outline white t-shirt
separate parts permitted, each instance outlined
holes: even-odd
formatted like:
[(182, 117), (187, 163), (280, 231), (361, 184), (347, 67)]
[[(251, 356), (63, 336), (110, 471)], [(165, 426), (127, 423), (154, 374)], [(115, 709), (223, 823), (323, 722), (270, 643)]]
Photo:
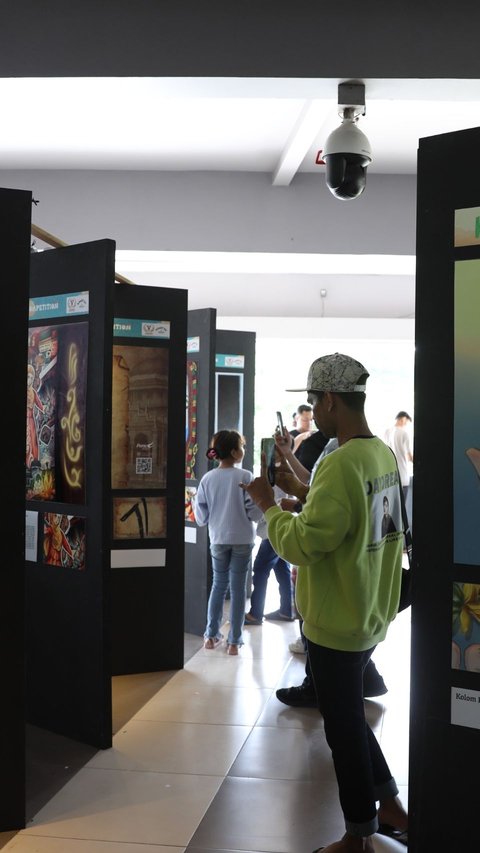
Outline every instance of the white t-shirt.
[(409, 460), (409, 456), (412, 452), (410, 442), (410, 437), (408, 431), (402, 427), (393, 426), (386, 431), (384, 439), (386, 444), (392, 449), (396, 457), (402, 486), (408, 486), (410, 481), (410, 477), (408, 465)]

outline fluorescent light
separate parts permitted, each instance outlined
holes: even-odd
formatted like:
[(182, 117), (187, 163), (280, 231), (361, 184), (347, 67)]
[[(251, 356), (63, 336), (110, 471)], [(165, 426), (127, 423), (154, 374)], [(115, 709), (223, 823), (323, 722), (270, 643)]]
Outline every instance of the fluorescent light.
[(116, 250), (116, 267), (119, 272), (128, 273), (218, 273), (259, 274), (352, 275), (377, 275), (410, 276), (415, 274), (415, 255), (318, 254), (272, 253), (156, 251)]

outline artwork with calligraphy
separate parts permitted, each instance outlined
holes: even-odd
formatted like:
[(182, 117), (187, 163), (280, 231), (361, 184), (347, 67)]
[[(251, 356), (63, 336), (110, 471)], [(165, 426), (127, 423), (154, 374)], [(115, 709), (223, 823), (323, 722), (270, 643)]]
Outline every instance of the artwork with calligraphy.
[(168, 395), (169, 350), (165, 347), (147, 347), (123, 345), (113, 345), (112, 400), (112, 447), (111, 484), (113, 489), (135, 488), (140, 489), (165, 488), (167, 481)]
[(49, 565), (81, 571), (85, 570), (85, 549), (86, 545), (85, 526), (85, 518), (54, 513), (45, 513), (43, 529), (43, 562)]
[(165, 538), (167, 534), (166, 497), (143, 497), (114, 497), (113, 502), (113, 538), (131, 540), (151, 538)]
[(52, 500), (80, 504), (85, 503), (85, 421), (88, 326), (86, 322), (52, 326), (30, 327), (28, 335), (26, 433), (26, 500)]
[(197, 440), (197, 383), (198, 365), (196, 361), (192, 360), (187, 360), (186, 411), (186, 448), (185, 479), (196, 479), (195, 474), (195, 464), (198, 447)]

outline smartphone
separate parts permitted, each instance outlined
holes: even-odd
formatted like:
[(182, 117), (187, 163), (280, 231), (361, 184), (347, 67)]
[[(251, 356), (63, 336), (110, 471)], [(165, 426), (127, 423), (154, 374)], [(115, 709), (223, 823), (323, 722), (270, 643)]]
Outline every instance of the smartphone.
[(272, 487), (275, 483), (275, 442), (273, 438), (261, 438), (261, 452), (265, 454), (267, 469), (267, 477)]
[(283, 422), (282, 416), (280, 411), (276, 411), (277, 421), (277, 431), (283, 436), (284, 427)]

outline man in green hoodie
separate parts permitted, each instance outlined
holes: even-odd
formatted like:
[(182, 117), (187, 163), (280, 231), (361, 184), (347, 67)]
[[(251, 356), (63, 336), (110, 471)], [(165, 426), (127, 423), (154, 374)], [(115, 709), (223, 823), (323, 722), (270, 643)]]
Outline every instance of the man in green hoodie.
[[(287, 561), (298, 566), (296, 600), (308, 646), (308, 654), (320, 710), (324, 718), (326, 737), (332, 752), (346, 828), (344, 837), (322, 849), (327, 853), (374, 853), (371, 836), (378, 830), (406, 844), (408, 818), (398, 798), (398, 789), (378, 743), (365, 720), (362, 686), (363, 672), (377, 643), (384, 639), (390, 622), (395, 618), (399, 603), (403, 541), (398, 471), (391, 450), (369, 430), (364, 411), (366, 381), (369, 375), (364, 366), (349, 356), (337, 353), (316, 359), (309, 369), (306, 390), (312, 407), (315, 423), (327, 438), (338, 438), (339, 448), (319, 462), (302, 511), (298, 516), (282, 510), (275, 504), (271, 487), (264, 475), (245, 487), (264, 513), (272, 546)], [(396, 530), (382, 531), (383, 499), (387, 497)]]

